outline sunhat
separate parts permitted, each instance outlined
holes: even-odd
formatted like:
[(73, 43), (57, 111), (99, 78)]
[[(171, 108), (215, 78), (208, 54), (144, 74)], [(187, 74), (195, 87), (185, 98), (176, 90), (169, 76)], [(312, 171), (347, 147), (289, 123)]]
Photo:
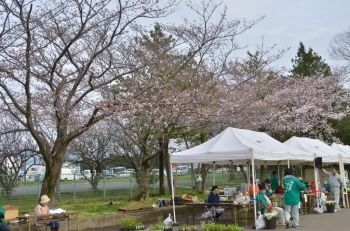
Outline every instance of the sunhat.
[(41, 196), (40, 204), (41, 203), (47, 203), (51, 200), (50, 199), (47, 195), (45, 195)]

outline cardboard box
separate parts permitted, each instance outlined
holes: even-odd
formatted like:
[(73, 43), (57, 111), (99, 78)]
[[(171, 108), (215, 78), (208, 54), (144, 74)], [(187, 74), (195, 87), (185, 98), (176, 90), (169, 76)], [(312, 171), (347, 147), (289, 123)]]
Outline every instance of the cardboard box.
[(3, 207), (5, 210), (5, 220), (7, 220), (16, 219), (19, 215), (19, 206), (5, 205)]
[(183, 194), (181, 198), (183, 199), (183, 203), (185, 204), (187, 203), (196, 202), (198, 201), (198, 197), (197, 197), (193, 194)]

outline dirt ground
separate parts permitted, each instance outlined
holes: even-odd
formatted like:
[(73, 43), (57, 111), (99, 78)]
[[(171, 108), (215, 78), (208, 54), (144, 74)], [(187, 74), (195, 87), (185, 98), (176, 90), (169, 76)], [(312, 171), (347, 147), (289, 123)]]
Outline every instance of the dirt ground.
[[(309, 231), (318, 231), (333, 230), (336, 228), (337, 231), (344, 231), (349, 230), (348, 222), (350, 215), (350, 211), (349, 207), (335, 213), (312, 214), (302, 215), (300, 217), (300, 226), (298, 230)], [(115, 231), (120, 229), (116, 226), (112, 227), (96, 228), (85, 230), (83, 231)], [(179, 225), (187, 223), (187, 216), (180, 216), (176, 218)], [(195, 214), (195, 224), (200, 228), (200, 221), (203, 221), (203, 219), (198, 219), (200, 216), (200, 214)], [(246, 228), (245, 226), (245, 230), (252, 230), (253, 222), (251, 219)], [(146, 227), (154, 223), (156, 223), (156, 219), (150, 222), (144, 223)], [(219, 222), (226, 224), (233, 222), (229, 219), (225, 220)], [(286, 230), (285, 226), (277, 226), (276, 230)], [(173, 226), (173, 231), (178, 231), (178, 226)], [(192, 224), (192, 217), (190, 217), (190, 224)], [(293, 227), (289, 229), (294, 230)], [(241, 227), (244, 224), (240, 224)]]

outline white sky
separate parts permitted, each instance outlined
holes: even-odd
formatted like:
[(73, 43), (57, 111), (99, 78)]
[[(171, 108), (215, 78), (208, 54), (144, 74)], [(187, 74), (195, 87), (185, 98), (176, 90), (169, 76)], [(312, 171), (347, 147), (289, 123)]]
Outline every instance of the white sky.
[[(331, 1), (321, 0), (299, 0), (293, 1), (271, 0), (223, 0), (223, 5), (228, 6), (228, 17), (231, 19), (242, 19), (253, 20), (265, 15), (266, 17), (254, 27), (238, 37), (237, 40), (241, 46), (245, 45), (249, 45), (248, 49), (253, 52), (256, 50), (255, 45), (260, 43), (263, 35), (265, 43), (268, 47), (276, 43), (278, 49), (283, 49), (291, 46), (290, 51), (274, 65), (290, 67), (292, 66), (291, 60), (296, 54), (300, 41), (303, 42), (307, 49), (310, 47), (325, 59), (331, 66), (345, 64), (344, 62), (333, 60), (330, 58), (328, 53), (329, 45), (334, 35), (343, 31), (350, 27), (350, 1), (344, 0)], [(193, 15), (183, 4), (176, 13), (161, 21), (166, 22), (171, 22), (182, 21), (179, 16), (185, 16), (189, 18)], [(237, 56), (245, 56), (246, 51), (238, 51)], [(192, 0), (192, 2), (198, 2), (201, 0)]]

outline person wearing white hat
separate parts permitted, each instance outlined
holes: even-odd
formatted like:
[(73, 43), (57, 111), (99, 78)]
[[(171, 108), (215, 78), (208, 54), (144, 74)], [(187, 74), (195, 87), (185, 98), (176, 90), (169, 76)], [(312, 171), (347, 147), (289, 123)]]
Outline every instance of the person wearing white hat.
[[(46, 195), (42, 195), (39, 202), (37, 205), (34, 210), (34, 215), (50, 214), (50, 210), (48, 204), (48, 203), (50, 200), (50, 198)], [(50, 221), (52, 222), (46, 221), (37, 221), (39, 222), (35, 222), (37, 226), (50, 226), (51, 230), (52, 231), (58, 231), (59, 229), (59, 223), (56, 221)]]

